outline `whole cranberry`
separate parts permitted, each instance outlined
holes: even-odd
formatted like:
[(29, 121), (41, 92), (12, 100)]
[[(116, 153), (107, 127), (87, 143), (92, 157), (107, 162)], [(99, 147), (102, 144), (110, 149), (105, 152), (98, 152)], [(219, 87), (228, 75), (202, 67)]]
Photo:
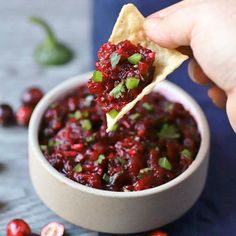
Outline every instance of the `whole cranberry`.
[(12, 124), (14, 120), (14, 114), (12, 108), (7, 104), (1, 104), (0, 107), (0, 125), (6, 126)]
[(42, 230), (40, 235), (43, 236), (63, 236), (64, 234), (64, 226), (61, 224), (56, 222), (52, 222), (48, 224), (42, 229)]
[(29, 236), (31, 232), (31, 230), (29, 226), (24, 220), (20, 219), (16, 219), (12, 220), (12, 221), (8, 223), (7, 228), (7, 236)]
[(43, 94), (42, 90), (36, 87), (32, 87), (27, 89), (22, 93), (21, 98), (21, 102), (25, 105), (32, 106), (30, 107), (35, 107), (40, 100), (43, 96)]
[(163, 232), (165, 231), (155, 230), (157, 231), (153, 231), (153, 232), (148, 235), (150, 236), (168, 236), (167, 233)]
[(27, 126), (29, 123), (29, 121), (33, 111), (33, 108), (26, 105), (21, 106), (17, 111), (16, 114), (16, 120), (18, 125), (23, 126)]

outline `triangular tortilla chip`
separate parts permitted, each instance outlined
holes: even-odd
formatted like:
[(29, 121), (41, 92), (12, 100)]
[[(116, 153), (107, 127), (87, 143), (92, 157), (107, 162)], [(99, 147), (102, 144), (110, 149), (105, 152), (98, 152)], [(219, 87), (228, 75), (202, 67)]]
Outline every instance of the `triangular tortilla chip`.
[(122, 41), (127, 40), (131, 41), (135, 45), (139, 44), (144, 47), (150, 49), (156, 53), (156, 57), (154, 63), (155, 69), (153, 82), (146, 86), (142, 91), (133, 101), (129, 103), (124, 107), (122, 109), (114, 119), (109, 116), (109, 114), (106, 114), (107, 122), (107, 132), (111, 131), (114, 124), (120, 119), (129, 111), (134, 107), (136, 103), (140, 100), (146, 95), (150, 93), (159, 82), (165, 79), (167, 75), (171, 73), (183, 63), (188, 57), (175, 50), (170, 50), (159, 46), (146, 37), (143, 26), (144, 22), (144, 18), (137, 8), (132, 4), (128, 4), (123, 6), (116, 22), (109, 40), (112, 44), (117, 44)]

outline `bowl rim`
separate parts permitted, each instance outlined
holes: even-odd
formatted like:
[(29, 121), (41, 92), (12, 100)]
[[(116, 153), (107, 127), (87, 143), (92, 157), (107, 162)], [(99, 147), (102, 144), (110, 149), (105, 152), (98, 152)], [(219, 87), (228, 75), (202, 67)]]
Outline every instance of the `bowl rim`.
[[(166, 183), (159, 186), (144, 190), (140, 191), (128, 192), (119, 192), (97, 189), (83, 185), (72, 180), (64, 176), (59, 172), (51, 166), (44, 156), (40, 149), (38, 138), (38, 132), (41, 120), (42, 117), (45, 111), (53, 100), (57, 100), (60, 96), (63, 97), (79, 85), (79, 79), (84, 82), (84, 78), (90, 78), (93, 72), (87, 72), (70, 78), (56, 86), (48, 92), (45, 95), (39, 102), (34, 110), (30, 120), (28, 135), (29, 143), (29, 147), (36, 155), (30, 158), (37, 158), (45, 169), (52, 174), (53, 177), (72, 188), (83, 192), (99, 196), (115, 198), (127, 198), (144, 197), (148, 195), (152, 195), (169, 189), (179, 184), (190, 176), (196, 171), (203, 161), (207, 156), (209, 150), (210, 142), (210, 135), (209, 126), (206, 118), (202, 110), (198, 104), (188, 93), (178, 86), (166, 80), (161, 82), (161, 84), (175, 91), (174, 93), (181, 94), (181, 96), (186, 98), (193, 108), (196, 111), (201, 123), (203, 132), (198, 128), (200, 132), (201, 136), (201, 141), (199, 150), (197, 155), (195, 159), (188, 169), (178, 176), (172, 180)], [(196, 115), (194, 117), (196, 120)]]

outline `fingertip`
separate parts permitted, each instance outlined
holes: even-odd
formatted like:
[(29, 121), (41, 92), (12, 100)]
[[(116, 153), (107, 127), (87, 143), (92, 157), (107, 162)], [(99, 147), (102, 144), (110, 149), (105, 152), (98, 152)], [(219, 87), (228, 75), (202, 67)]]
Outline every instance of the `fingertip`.
[(155, 17), (153, 18), (146, 18), (144, 22), (144, 29), (147, 36), (161, 47), (170, 48), (176, 48), (177, 46), (178, 45), (174, 44), (171, 42), (169, 37), (167, 37), (162, 27), (162, 18)]
[(212, 83), (212, 82), (208, 77), (203, 71), (199, 65), (196, 61), (197, 60), (191, 59), (188, 66), (188, 73), (192, 81), (198, 84), (203, 85), (208, 85)]
[(227, 97), (224, 91), (217, 86), (215, 86), (211, 87), (208, 91), (208, 95), (209, 97), (212, 101), (218, 108), (225, 109), (226, 105)]

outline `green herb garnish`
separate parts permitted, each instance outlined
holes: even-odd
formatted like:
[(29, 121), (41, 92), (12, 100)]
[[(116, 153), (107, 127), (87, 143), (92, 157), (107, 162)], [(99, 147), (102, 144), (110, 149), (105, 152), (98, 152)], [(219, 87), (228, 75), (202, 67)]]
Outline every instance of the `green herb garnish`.
[(135, 120), (134, 121), (138, 119), (140, 117), (140, 113), (135, 113), (133, 114), (132, 114), (129, 116), (131, 120)]
[(121, 82), (110, 91), (109, 95), (117, 99), (120, 97), (125, 90), (124, 83), (124, 81)]
[(74, 117), (76, 120), (80, 120), (82, 116), (82, 115), (81, 111), (77, 111), (74, 113)]
[(50, 26), (42, 19), (38, 17), (31, 17), (30, 19), (33, 23), (37, 24), (43, 28), (45, 30), (46, 34), (46, 38), (43, 43), (42, 43), (36, 48), (35, 53), (35, 58), (38, 63), (44, 65), (61, 65), (69, 62), (73, 57), (73, 53), (70, 48), (69, 48), (62, 43), (57, 40)]
[(153, 111), (153, 108), (149, 103), (145, 102), (142, 104), (142, 106), (145, 110), (151, 112), (149, 111)]
[(114, 119), (118, 114), (119, 112), (117, 110), (113, 109), (108, 113), (110, 117)]
[(181, 154), (186, 158), (191, 160), (192, 158), (191, 157), (192, 153), (187, 149), (183, 149), (185, 150), (181, 151)]
[(95, 162), (94, 160), (94, 165), (102, 164), (102, 162), (105, 158), (105, 155), (104, 154), (100, 154), (98, 157), (98, 158)]
[(75, 171), (79, 173), (82, 172), (83, 169), (82, 168), (81, 164), (78, 163), (74, 168), (74, 172)]
[(102, 178), (105, 182), (109, 183), (110, 179), (109, 174), (108, 176), (105, 172)]
[(102, 72), (95, 70), (93, 74), (93, 81), (96, 82), (102, 82), (103, 78), (102, 77)]
[(110, 60), (111, 64), (113, 70), (119, 62), (121, 57), (120, 55), (114, 52), (113, 52), (110, 57)]
[(82, 128), (85, 130), (91, 130), (92, 128), (92, 124), (90, 120), (89, 119), (85, 119), (81, 121)]
[(137, 65), (139, 61), (140, 61), (142, 57), (140, 53), (136, 53), (134, 54), (129, 57), (128, 56), (128, 61), (132, 64)]
[(137, 87), (138, 87), (138, 85), (140, 81), (140, 80), (134, 77), (128, 77), (125, 82), (125, 84), (127, 88), (127, 89), (131, 90), (129, 89), (133, 89)]
[(169, 170), (173, 169), (172, 168), (172, 165), (171, 164), (166, 157), (163, 157), (159, 159), (158, 162), (159, 166), (164, 169)]
[(127, 165), (127, 160), (125, 160), (121, 158), (117, 157), (117, 159), (120, 163), (125, 165), (126, 163)]
[(83, 113), (82, 111), (82, 117), (84, 118), (88, 118), (89, 116), (89, 112), (88, 111), (84, 111)]
[(164, 124), (161, 129), (159, 133), (158, 131), (157, 135), (160, 137), (158, 138), (164, 138), (173, 139), (178, 138), (180, 137), (180, 133), (179, 135), (177, 128), (173, 125)]

